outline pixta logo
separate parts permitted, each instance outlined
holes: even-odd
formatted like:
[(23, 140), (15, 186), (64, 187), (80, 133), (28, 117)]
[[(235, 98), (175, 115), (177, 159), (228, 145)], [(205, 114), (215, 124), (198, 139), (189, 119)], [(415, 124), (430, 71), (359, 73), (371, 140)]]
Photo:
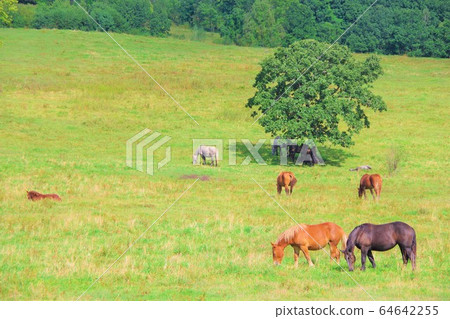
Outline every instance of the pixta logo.
[[(135, 168), (139, 171), (144, 172), (144, 151), (146, 148), (146, 173), (150, 175), (154, 175), (154, 152), (160, 148), (172, 138), (168, 136), (162, 136), (162, 139), (157, 140), (162, 134), (158, 132), (154, 132), (150, 134), (152, 131), (146, 128), (126, 141), (126, 166), (133, 168), (133, 149), (135, 152), (135, 157), (136, 163)], [(158, 170), (171, 161), (171, 149), (168, 145), (165, 150), (165, 158), (158, 162), (157, 166)]]

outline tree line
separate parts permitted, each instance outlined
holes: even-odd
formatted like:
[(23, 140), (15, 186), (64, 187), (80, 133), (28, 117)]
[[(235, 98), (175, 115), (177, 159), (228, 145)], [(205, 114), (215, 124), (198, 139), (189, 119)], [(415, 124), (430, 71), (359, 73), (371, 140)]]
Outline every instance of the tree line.
[[(76, 0), (106, 31), (163, 36), (168, 34), (172, 23), (168, 17), (168, 13), (164, 4), (164, 0), (155, 1), (145, 0)], [(21, 27), (41, 29), (42, 28), (73, 29), (87, 31), (95, 30), (99, 29), (98, 25), (83, 12), (73, 0), (18, 0), (19, 4), (16, 11), (11, 12), (12, 23), (11, 27)]]
[[(337, 39), (375, 0), (203, 0), (167, 0), (170, 8), (169, 13), (170, 19), (176, 23), (188, 23), (194, 26), (199, 26), (208, 31), (219, 32), (225, 42), (247, 46), (286, 47), (298, 40), (311, 39), (330, 43)], [(449, 14), (449, 4), (447, 0), (378, 0), (341, 39), (340, 43), (347, 45), (353, 52), (376, 52), (386, 54), (407, 54), (413, 56), (425, 56), (448, 57), (450, 29)]]
[[(219, 32), (224, 43), (246, 46), (286, 47), (298, 40), (311, 39), (330, 43), (337, 39), (375, 0), (173, 0), (79, 0), (80, 4), (107, 30), (132, 33), (145, 33), (155, 35), (168, 35), (171, 24), (186, 24), (212, 32)], [(450, 57), (449, 38), (450, 34), (449, 5), (447, 0), (379, 0), (340, 38), (340, 43), (346, 45), (354, 52), (374, 52), (386, 54), (407, 54), (411, 56)], [(18, 27), (57, 28), (93, 30), (97, 28), (78, 7), (70, 4), (71, 0), (19, 0), (19, 2), (37, 4), (31, 9), (27, 6), (19, 6), (19, 10), (13, 14), (12, 25)]]

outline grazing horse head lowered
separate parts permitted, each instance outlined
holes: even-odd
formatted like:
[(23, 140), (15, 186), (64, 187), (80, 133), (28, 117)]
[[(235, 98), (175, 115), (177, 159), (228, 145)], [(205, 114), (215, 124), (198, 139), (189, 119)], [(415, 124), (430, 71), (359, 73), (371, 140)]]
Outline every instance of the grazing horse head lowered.
[(284, 250), (289, 244), (294, 248), (294, 255), (295, 267), (298, 267), (298, 261), (300, 250), (302, 251), (310, 266), (314, 266), (309, 255), (309, 250), (319, 250), (328, 244), (330, 247), (330, 257), (339, 263), (340, 253), (337, 247), (340, 241), (343, 249), (347, 248), (346, 247), (347, 236), (341, 227), (333, 223), (329, 222), (315, 225), (299, 224), (287, 230), (280, 235), (275, 243), (271, 243), (272, 247), (273, 263), (278, 266), (282, 262), (284, 255)]
[(219, 153), (216, 147), (212, 146), (206, 146), (202, 145), (197, 148), (193, 155), (193, 165), (197, 164), (198, 157), (200, 154), (201, 159), (203, 160), (203, 164), (206, 165), (206, 157), (212, 158), (211, 159), (211, 166), (215, 165), (216, 166), (218, 165), (218, 161)]
[(277, 177), (277, 193), (280, 195), (283, 187), (285, 188), (286, 195), (291, 195), (293, 190), (293, 187), (297, 184), (297, 180), (292, 172), (281, 172)]
[(411, 260), (413, 271), (416, 267), (416, 237), (415, 230), (407, 224), (402, 222), (393, 222), (391, 223), (378, 225), (366, 223), (358, 226), (352, 231), (348, 237), (346, 248), (341, 251), (344, 255), (348, 265), (349, 271), (353, 271), (356, 259), (354, 253), (354, 248), (357, 247), (361, 250), (361, 270), (365, 270), (366, 256), (374, 269), (376, 266), (372, 251), (387, 251), (398, 245), (402, 254), (403, 264), (406, 266), (409, 260)]
[[(380, 175), (378, 174), (364, 174), (361, 178), (359, 187), (358, 188), (358, 195), (360, 199), (363, 195), (365, 199), (366, 197), (366, 189), (370, 190), (371, 193), (374, 199), (378, 200), (380, 197), (382, 185), (382, 179)], [(374, 192), (375, 190), (375, 194), (374, 196)]]

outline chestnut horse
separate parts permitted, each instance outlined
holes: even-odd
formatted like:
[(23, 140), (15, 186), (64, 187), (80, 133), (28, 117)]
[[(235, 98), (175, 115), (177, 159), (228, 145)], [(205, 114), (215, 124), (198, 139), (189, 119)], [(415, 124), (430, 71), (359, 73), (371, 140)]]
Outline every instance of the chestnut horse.
[(286, 188), (285, 189), (286, 194), (288, 195), (292, 194), (293, 188), (297, 182), (297, 180), (292, 172), (282, 172), (278, 175), (277, 180), (277, 190), (278, 194), (281, 194), (282, 187)]
[(374, 269), (376, 266), (372, 251), (386, 251), (391, 249), (397, 245), (399, 245), (405, 267), (410, 259), (413, 271), (416, 266), (416, 237), (415, 230), (407, 224), (402, 222), (393, 222), (388, 224), (376, 225), (367, 223), (358, 226), (349, 234), (346, 246), (347, 248), (342, 251), (346, 260), (350, 271), (354, 270), (355, 257), (354, 250), (355, 246), (361, 250), (361, 270), (365, 270), (366, 257), (368, 257)]
[(310, 266), (314, 266), (309, 255), (309, 250), (318, 250), (329, 244), (330, 248), (330, 257), (339, 263), (340, 256), (340, 252), (337, 246), (341, 241), (344, 250), (346, 247), (347, 236), (341, 227), (331, 222), (328, 222), (320, 224), (314, 225), (299, 224), (287, 230), (280, 235), (275, 243), (272, 243), (273, 261), (275, 265), (280, 265), (284, 256), (284, 249), (289, 245), (293, 246), (294, 252), (295, 267), (298, 267), (299, 252), (302, 251)]
[[(382, 184), (382, 179), (380, 175), (376, 174), (367, 174), (363, 175), (360, 181), (360, 185), (358, 189), (358, 195), (360, 199), (364, 194), (364, 198), (367, 198), (365, 190), (369, 189), (373, 197), (373, 198), (378, 200), (380, 197), (381, 190)], [(374, 189), (376, 196), (377, 197), (374, 196), (373, 191)]]
[(30, 200), (35, 201), (48, 198), (51, 199), (58, 201), (61, 201), (61, 198), (56, 194), (42, 194), (35, 191), (27, 191), (27, 198)]

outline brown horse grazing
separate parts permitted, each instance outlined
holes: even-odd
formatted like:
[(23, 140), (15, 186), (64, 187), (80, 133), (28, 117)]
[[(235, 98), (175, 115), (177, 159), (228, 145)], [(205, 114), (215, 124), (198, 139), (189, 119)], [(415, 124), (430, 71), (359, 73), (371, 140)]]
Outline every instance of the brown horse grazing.
[(282, 187), (286, 188), (285, 189), (286, 195), (288, 195), (292, 194), (293, 188), (297, 182), (297, 180), (292, 172), (282, 172), (278, 175), (277, 180), (277, 190), (278, 194), (281, 194)]
[(61, 197), (56, 194), (42, 194), (35, 191), (27, 191), (27, 198), (30, 200), (35, 201), (48, 198), (51, 199), (58, 201), (61, 201)]
[(309, 225), (303, 224), (297, 225), (287, 230), (280, 235), (275, 243), (272, 243), (273, 261), (275, 265), (280, 265), (284, 256), (284, 250), (286, 246), (291, 245), (294, 250), (295, 267), (298, 267), (299, 252), (302, 251), (310, 266), (314, 266), (309, 255), (309, 250), (317, 250), (321, 249), (328, 244), (330, 245), (330, 253), (331, 259), (335, 259), (339, 264), (340, 254), (339, 250), (337, 246), (340, 241), (344, 250), (346, 246), (347, 237), (342, 228), (334, 223), (328, 222), (315, 225)]
[[(381, 190), (382, 184), (382, 179), (380, 175), (376, 174), (368, 175), (370, 174), (366, 174), (364, 175), (363, 175), (360, 181), (360, 185), (358, 189), (358, 194), (359, 198), (361, 198), (363, 194), (365, 199), (366, 197), (367, 199), (365, 189), (369, 189), (373, 197), (373, 198), (378, 200), (380, 197)], [(375, 189), (376, 199), (373, 193), (373, 189), (374, 191)]]
[(343, 252), (350, 271), (354, 271), (355, 256), (353, 252), (355, 246), (361, 250), (361, 270), (365, 270), (366, 255), (368, 257), (374, 269), (376, 266), (372, 251), (386, 251), (392, 249), (394, 246), (399, 245), (402, 255), (404, 265), (407, 265), (409, 259), (411, 261), (413, 271), (416, 266), (416, 235), (414, 229), (405, 223), (401, 222), (387, 223), (389, 224), (376, 225), (367, 223), (356, 227), (350, 234), (346, 243), (347, 248), (342, 251)]

